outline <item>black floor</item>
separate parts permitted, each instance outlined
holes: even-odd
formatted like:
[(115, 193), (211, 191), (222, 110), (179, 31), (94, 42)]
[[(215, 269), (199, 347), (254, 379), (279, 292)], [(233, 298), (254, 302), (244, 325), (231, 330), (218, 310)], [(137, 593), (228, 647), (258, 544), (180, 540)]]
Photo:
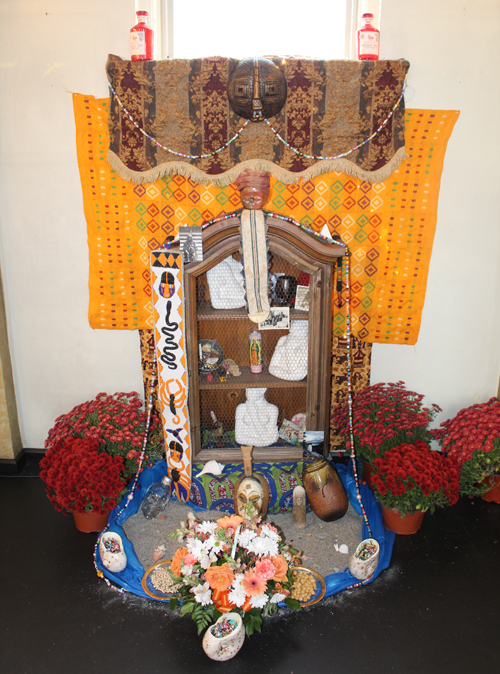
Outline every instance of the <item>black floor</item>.
[(77, 532), (71, 519), (56, 512), (45, 497), (43, 483), (36, 477), (0, 477), (0, 622), (0, 673), (5, 674), (125, 674), (133, 672), (168, 674), (211, 672), (311, 674), (329, 673), (468, 674), (500, 672), (500, 661), (497, 651), (500, 634), (498, 611), (500, 604), (500, 505), (468, 500), (425, 517), (422, 529), (414, 536), (396, 536), (391, 566), (372, 585), (334, 595), (317, 606), (291, 613), (264, 622), (262, 633), (247, 639), (236, 658), (225, 663), (215, 663), (205, 656), (191, 619), (171, 613), (165, 605), (130, 595), (119, 595), (96, 576), (92, 558), (96, 535)]

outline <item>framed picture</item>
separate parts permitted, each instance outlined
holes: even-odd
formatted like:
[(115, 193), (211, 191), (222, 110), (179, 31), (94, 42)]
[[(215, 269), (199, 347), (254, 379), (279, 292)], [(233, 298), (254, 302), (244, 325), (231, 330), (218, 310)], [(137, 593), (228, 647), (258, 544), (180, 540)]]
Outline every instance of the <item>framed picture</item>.
[(295, 308), (296, 310), (307, 311), (309, 310), (309, 286), (305, 286), (297, 285), (296, 291)]
[(258, 324), (259, 330), (279, 329), (281, 330), (290, 328), (290, 309), (287, 307), (271, 307), (268, 318), (263, 322)]
[(198, 262), (203, 260), (202, 231), (202, 228), (198, 226), (183, 226), (179, 228), (179, 239), (180, 249), (183, 253), (184, 263)]

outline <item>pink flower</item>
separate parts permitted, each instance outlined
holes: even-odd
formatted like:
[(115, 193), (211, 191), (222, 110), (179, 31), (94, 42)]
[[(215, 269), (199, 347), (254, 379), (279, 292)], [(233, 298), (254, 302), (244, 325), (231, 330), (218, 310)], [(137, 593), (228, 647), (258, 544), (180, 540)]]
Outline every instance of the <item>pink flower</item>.
[(269, 558), (264, 558), (255, 562), (255, 570), (258, 577), (262, 580), (266, 581), (270, 580), (275, 576), (276, 572), (276, 567)]
[(244, 577), (241, 583), (242, 586), (248, 596), (253, 596), (257, 595), (264, 594), (267, 588), (267, 584), (265, 580), (261, 579), (258, 575), (255, 569), (250, 569), (245, 572)]

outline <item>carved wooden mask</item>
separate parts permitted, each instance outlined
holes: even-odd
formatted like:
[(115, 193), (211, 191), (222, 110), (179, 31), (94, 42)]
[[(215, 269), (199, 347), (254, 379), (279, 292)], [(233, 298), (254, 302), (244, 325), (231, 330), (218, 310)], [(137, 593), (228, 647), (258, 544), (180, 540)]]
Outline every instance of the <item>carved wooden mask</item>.
[(287, 94), (287, 85), (285, 77), (281, 69), (270, 60), (260, 57), (242, 60), (229, 78), (227, 89), (228, 98), (233, 111), (243, 118), (258, 121), (275, 116), (281, 110), (285, 103)]

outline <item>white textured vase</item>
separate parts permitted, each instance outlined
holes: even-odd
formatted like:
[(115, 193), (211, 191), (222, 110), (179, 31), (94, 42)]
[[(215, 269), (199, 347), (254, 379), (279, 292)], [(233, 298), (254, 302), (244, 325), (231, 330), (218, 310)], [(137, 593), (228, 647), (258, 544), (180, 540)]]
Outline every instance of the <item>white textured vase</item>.
[[(245, 631), (242, 617), (236, 613), (229, 612), (220, 617), (215, 624), (208, 628), (204, 635), (202, 643), (203, 649), (208, 657), (217, 661), (225, 661), (231, 659), (238, 653), (242, 646), (245, 638)], [(237, 623), (237, 627), (233, 632), (226, 636), (220, 637), (214, 636), (214, 631), (216, 631), (218, 624), (225, 620), (233, 620)]]
[[(120, 536), (116, 532), (107, 531), (102, 534), (99, 544), (99, 550), (102, 563), (110, 572), (115, 573), (123, 571), (127, 565), (127, 557), (123, 546), (123, 542)], [(118, 544), (118, 548), (115, 552), (106, 548), (106, 543), (110, 544), (114, 540)]]
[(207, 271), (207, 280), (209, 288), (211, 304), (214, 309), (227, 309), (240, 308), (246, 306), (244, 281), (243, 272), (243, 265), (231, 256), (229, 256)]
[[(349, 570), (354, 577), (360, 580), (366, 580), (372, 576), (378, 564), (379, 558), (380, 547), (377, 541), (373, 539), (365, 539), (357, 546), (356, 551), (349, 561)], [(364, 544), (372, 545), (375, 549), (373, 553), (365, 560), (359, 558), (364, 545)]]
[(297, 381), (304, 379), (307, 375), (308, 359), (308, 321), (291, 321), (289, 334), (280, 338), (277, 343), (269, 367), (269, 373), (276, 377), (284, 380)]
[(242, 445), (249, 446), (264, 447), (272, 444), (278, 441), (279, 436), (278, 421), (279, 411), (277, 406), (270, 403), (265, 399), (265, 393), (267, 388), (246, 388), (246, 393), (247, 401), (237, 406), (235, 416), (235, 438), (237, 443)]

